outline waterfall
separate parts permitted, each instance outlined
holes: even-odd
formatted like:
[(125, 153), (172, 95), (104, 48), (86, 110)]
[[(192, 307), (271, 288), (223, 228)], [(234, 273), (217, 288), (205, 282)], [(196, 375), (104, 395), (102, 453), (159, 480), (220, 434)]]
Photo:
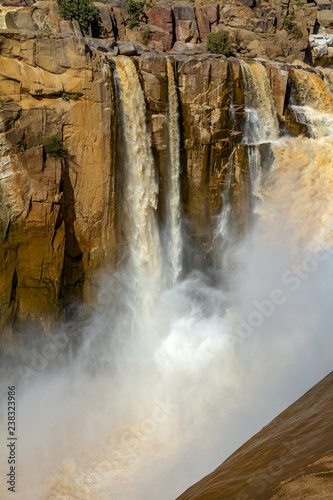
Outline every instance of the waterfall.
[(261, 160), (259, 148), (257, 145), (248, 145), (248, 160), (250, 179), (250, 207), (251, 215), (254, 213), (255, 203), (257, 199), (257, 193), (259, 189), (262, 175), (261, 168)]
[[(123, 227), (128, 246), (128, 266), (121, 266), (101, 278), (100, 300), (78, 318), (58, 326), (53, 336), (42, 335), (29, 326), (27, 333), (18, 336), (17, 360), (10, 351), (0, 358), (4, 378), (0, 382), (1, 406), (8, 411), (8, 384), (18, 384), (19, 432), (17, 498), (31, 499), (168, 500), (175, 498), (206, 472), (213, 469), (331, 369), (333, 310), (330, 303), (333, 292), (332, 262), (303, 252), (321, 249), (333, 244), (333, 134), (326, 128), (325, 135), (318, 126), (312, 137), (278, 137), (278, 122), (265, 68), (258, 63), (242, 63), (247, 139), (233, 150), (223, 171), (222, 213), (219, 222), (219, 253), (231, 257), (220, 274), (211, 271), (208, 258), (202, 269), (181, 277), (181, 251), (178, 105), (175, 78), (171, 63), (167, 62), (169, 106), (169, 138), (170, 172), (168, 216), (168, 261), (175, 286), (163, 289), (160, 285), (163, 259), (156, 216), (158, 188), (146, 119), (145, 98), (136, 68), (130, 58), (118, 56), (114, 59), (119, 118), (121, 122), (118, 149), (121, 153), (121, 163), (116, 166), (122, 177), (121, 208)], [(322, 94), (330, 107), (326, 83), (313, 73), (294, 71), (293, 88), (302, 80), (306, 98), (294, 102), (302, 111), (304, 120), (309, 120), (310, 113), (319, 113), (319, 122), (327, 114), (322, 102)], [(231, 236), (231, 223), (247, 217), (248, 199), (250, 208), (260, 193), (257, 215), (247, 237), (235, 242)], [(263, 141), (271, 143), (275, 159), (267, 178), (262, 182), (261, 160), (270, 146)], [(0, 470), (8, 471), (8, 456), (4, 446), (0, 456)], [(0, 432), (4, 437), (8, 431), (7, 418), (0, 418)], [(5, 480), (0, 483), (0, 498), (9, 498)], [(290, 252), (289, 238), (294, 238), (296, 252)], [(143, 335), (132, 335), (133, 325)], [(195, 65), (207, 63), (200, 56)], [(248, 198), (248, 177), (252, 199)], [(245, 199), (244, 209), (236, 211)], [(230, 111), (231, 119), (234, 112), (232, 101)]]
[(129, 58), (121, 56), (115, 59), (116, 69), (116, 75), (119, 81), (120, 97), (120, 106), (123, 124), (125, 181), (123, 197), (125, 221), (125, 231), (129, 246), (130, 262), (135, 280), (139, 289), (139, 294), (147, 298), (152, 291), (151, 275), (158, 275), (160, 263), (160, 245), (156, 214), (158, 188), (151, 149), (151, 141), (146, 124), (146, 108), (144, 95), (135, 66)]
[(219, 257), (224, 254), (227, 247), (230, 242), (230, 227), (231, 205), (230, 194), (231, 182), (233, 170), (235, 153), (235, 148), (230, 156), (229, 162), (227, 166), (227, 172), (226, 183), (223, 189), (222, 194), (222, 210), (219, 223), (218, 230), (218, 236), (221, 241), (221, 245), (218, 249), (219, 253)]
[(274, 100), (268, 77), (265, 69), (263, 65), (259, 63), (246, 63), (241, 60), (241, 66), (243, 78), (245, 109), (247, 115), (244, 133), (246, 143), (257, 143), (276, 140), (278, 137), (278, 122)]
[[(312, 72), (291, 68), (291, 100), (297, 104), (288, 105), (294, 113), (296, 121), (307, 124), (310, 137), (282, 138), (272, 146), (275, 159), (269, 181), (264, 190), (265, 204), (265, 212), (261, 211), (262, 220), (275, 229), (276, 234), (280, 236), (286, 233), (290, 235), (291, 245), (294, 250), (302, 249), (313, 252), (333, 246), (333, 164), (330, 160), (333, 156), (333, 97), (330, 91), (327, 80)], [(276, 206), (279, 206), (279, 217), (276, 216)]]
[(170, 238), (169, 242), (168, 255), (171, 269), (172, 283), (175, 283), (181, 272), (182, 245), (181, 232), (180, 205), (180, 135), (179, 126), (178, 97), (174, 72), (171, 62), (167, 57), (168, 96), (169, 114), (168, 118), (169, 148), (170, 167), (168, 207), (168, 226)]
[(291, 99), (295, 103), (289, 106), (294, 114), (296, 121), (307, 125), (309, 134), (312, 138), (317, 138), (333, 135), (333, 96), (331, 90), (331, 74), (327, 71), (323, 79), (315, 73), (292, 68), (290, 72), (291, 76), (292, 86)]

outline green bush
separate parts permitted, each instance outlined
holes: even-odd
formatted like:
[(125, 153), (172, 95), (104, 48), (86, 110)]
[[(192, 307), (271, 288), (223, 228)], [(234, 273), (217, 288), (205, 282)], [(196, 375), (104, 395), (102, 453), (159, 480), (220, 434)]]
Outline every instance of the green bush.
[(61, 96), (61, 97), (64, 101), (73, 100), (75, 101), (79, 99), (79, 95), (76, 93), (71, 93), (69, 94), (65, 92), (63, 92)]
[(128, 3), (127, 10), (128, 18), (127, 16), (126, 22), (127, 26), (131, 29), (139, 25), (139, 24), (141, 20), (142, 22), (145, 17), (144, 11), (145, 3), (144, 1), (129, 0)]
[(207, 40), (207, 50), (213, 53), (223, 54), (227, 56), (232, 55), (232, 39), (227, 31), (221, 31), (214, 33), (209, 33)]
[(63, 18), (69, 20), (76, 19), (84, 30), (88, 28), (91, 22), (92, 22), (96, 19), (98, 11), (96, 7), (91, 0), (58, 0), (59, 15)]
[(17, 147), (21, 149), (26, 150), (27, 148), (26, 143), (23, 137), (19, 139), (18, 139), (15, 145)]
[(67, 153), (67, 148), (63, 145), (61, 140), (59, 136), (55, 135), (51, 135), (44, 144), (44, 148), (47, 155), (47, 156), (58, 159), (66, 157)]
[(293, 18), (294, 20), (293, 16), (286, 16), (285, 20), (284, 21), (283, 28), (289, 33), (291, 33), (292, 30), (294, 25)]
[(301, 27), (293, 22), (295, 17), (291, 16), (287, 16), (284, 21), (283, 28), (295, 39), (299, 39), (303, 36)]
[(148, 44), (151, 32), (150, 26), (148, 25), (143, 29), (142, 34), (142, 41), (144, 45), (146, 45)]
[(291, 33), (294, 39), (299, 39), (303, 36), (301, 27), (298, 25), (294, 25), (292, 29)]

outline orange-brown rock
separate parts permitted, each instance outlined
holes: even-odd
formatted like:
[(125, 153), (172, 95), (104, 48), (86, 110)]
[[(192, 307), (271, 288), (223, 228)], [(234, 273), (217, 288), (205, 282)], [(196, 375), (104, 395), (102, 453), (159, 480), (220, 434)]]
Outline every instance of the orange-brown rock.
[(333, 484), (332, 480), (333, 464), (333, 371), (331, 373), (241, 447), (219, 467), (180, 496), (177, 500), (320, 500), (328, 500), (333, 498)]
[[(4, 203), (1, 209), (2, 246), (0, 293), (1, 325), (9, 319), (19, 320), (49, 315), (55, 318), (62, 310), (62, 297), (89, 298), (95, 270), (102, 264), (115, 263), (116, 255), (114, 214), (115, 200), (113, 150), (115, 146), (113, 131), (114, 116), (110, 66), (100, 53), (89, 51), (83, 38), (43, 38), (33, 35), (22, 36), (12, 33), (2, 33), (0, 40), (1, 47), (0, 66), (0, 102), (2, 118), (1, 168), (0, 191)], [(50, 135), (59, 135), (68, 149), (68, 156), (62, 160), (46, 159), (43, 145)]]
[(162, 29), (164, 33), (164, 38), (162, 42), (165, 50), (171, 50), (175, 40), (173, 35), (174, 29), (174, 21), (172, 8), (172, 4), (167, 2), (162, 1), (157, 3), (149, 12), (148, 15), (149, 23), (157, 27)]
[(215, 31), (219, 22), (219, 5), (215, 4), (210, 4), (212, 5), (207, 5), (200, 8), (196, 9), (196, 17), (201, 41), (206, 43), (208, 34)]

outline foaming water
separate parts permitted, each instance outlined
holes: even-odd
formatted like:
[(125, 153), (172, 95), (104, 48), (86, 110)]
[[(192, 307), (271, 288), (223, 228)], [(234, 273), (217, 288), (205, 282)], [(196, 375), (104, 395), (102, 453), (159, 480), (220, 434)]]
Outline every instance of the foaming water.
[(291, 68), (290, 71), (290, 75), (293, 86), (293, 96), (297, 104), (303, 106), (307, 106), (323, 113), (333, 113), (333, 97), (331, 92), (324, 79), (319, 74), (299, 69)]
[(276, 110), (273, 96), (266, 70), (264, 66), (259, 63), (246, 63), (241, 60), (241, 66), (243, 78), (244, 90), (245, 109), (247, 113), (247, 120), (244, 132), (246, 142), (250, 144), (276, 140), (278, 137), (278, 123)]
[[(145, 125), (144, 98), (134, 66), (127, 58), (116, 58), (124, 126), (127, 165), (127, 236), (130, 248), (130, 263), (101, 280), (98, 300), (90, 317), (76, 325), (83, 339), (68, 365), (39, 352), (31, 353), (29, 347), (17, 358), (10, 358), (1, 394), (6, 395), (6, 385), (15, 383), (18, 387), (18, 468), (16, 498), (20, 500), (123, 500), (171, 500), (215, 467), (247, 439), (331, 370), (333, 275), (330, 190), (332, 186), (331, 171), (332, 138), (281, 139), (272, 145), (275, 158), (272, 170), (256, 188), (255, 193), (260, 199), (257, 218), (248, 236), (233, 247), (233, 268), (224, 270), (228, 275), (228, 289), (213, 285), (204, 273), (194, 272), (168, 290), (154, 285), (160, 283), (161, 253), (154, 211), (157, 187), (153, 174), (150, 141)], [(228, 211), (221, 215), (221, 229), (228, 238), (229, 199), (232, 168), (231, 157), (224, 206)], [(251, 180), (260, 179), (258, 149), (254, 147), (249, 151), (253, 158)], [(5, 401), (2, 397), (1, 416), (1, 435), (6, 436)], [(1, 470), (6, 470), (6, 447), (1, 443)], [(10, 499), (5, 482), (0, 485), (1, 498)], [(68, 324), (55, 334), (66, 336)], [(140, 299), (133, 287), (133, 280), (137, 283)]]

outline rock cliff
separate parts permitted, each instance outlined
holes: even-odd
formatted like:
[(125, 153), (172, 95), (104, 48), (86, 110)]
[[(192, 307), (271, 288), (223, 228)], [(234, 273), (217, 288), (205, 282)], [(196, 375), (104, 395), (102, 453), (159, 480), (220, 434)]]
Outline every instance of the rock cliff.
[(218, 468), (181, 495), (177, 500), (269, 500), (285, 500), (289, 499), (300, 500), (329, 499), (333, 496), (332, 469), (333, 449), (332, 418), (333, 373), (331, 373), (259, 432), (232, 455)]
[[(7, 28), (0, 30), (0, 125), (1, 129), (0, 168), (0, 326), (27, 320), (40, 320), (47, 330), (71, 302), (88, 302), (94, 298), (98, 273), (107, 266), (113, 267), (127, 255), (119, 207), (123, 180), (117, 97), (114, 82), (114, 59), (119, 54), (133, 56), (146, 98), (146, 115), (159, 183), (158, 215), (161, 228), (165, 224), (169, 157), (168, 134), (167, 56), (175, 68), (180, 117), (181, 203), (189, 249), (184, 264), (200, 267), (211, 258), (212, 244), (221, 209), (221, 194), (227, 182), (231, 162), (233, 166), (230, 192), (234, 233), (240, 237), (248, 225), (249, 189), (249, 172), (247, 147), (243, 140), (244, 120), (244, 85), (240, 59), (206, 53), (205, 43), (210, 32), (226, 29), (234, 33), (239, 55), (262, 56), (262, 63), (268, 76), (282, 130), (294, 134), (307, 133), (306, 126), (298, 123), (288, 105), (293, 84), (290, 61), (296, 56), (304, 60), (308, 47), (308, 33), (313, 31), (316, 20), (316, 7), (311, 4), (301, 5), (290, 2), (256, 3), (238, 0), (229, 4), (209, 3), (163, 2), (153, 3), (145, 12), (145, 22), (131, 30), (126, 22), (127, 3), (117, 0), (97, 4), (98, 20), (84, 34), (77, 21), (67, 21), (59, 17), (57, 3), (53, 1), (19, 2), (9, 0), (2, 8), (2, 24)], [(52, 158), (46, 154), (44, 145), (51, 136), (58, 136), (69, 152), (64, 158)], [(283, 27), (286, 16), (292, 16), (302, 27), (302, 37), (295, 41)], [(272, 161), (268, 146), (261, 146), (260, 151), (263, 163)], [(279, 45), (274, 37), (285, 40), (283, 56), (274, 51)], [(147, 46), (142, 43), (142, 32), (149, 26)], [(314, 71), (323, 79), (321, 71), (306, 67), (309, 74)], [(283, 62), (268, 62), (267, 57)]]
[[(98, 43), (93, 49), (91, 39), (60, 34), (50, 37), (44, 33), (21, 32), (13, 29), (1, 31), (0, 37), (1, 175), (0, 179), (1, 205), (1, 266), (0, 297), (1, 325), (30, 318), (41, 320), (46, 327), (62, 314), (68, 303), (92, 300), (94, 295), (96, 275), (109, 264), (113, 268), (126, 254), (126, 242), (123, 237), (119, 196), (122, 183), (121, 140), (117, 131), (117, 103), (114, 86), (114, 56)], [(188, 222), (186, 229), (192, 251), (185, 257), (190, 264), (200, 267), (204, 259), (209, 259), (216, 226), (221, 209), (221, 193), (227, 181), (227, 173), (231, 160), (233, 164), (231, 195), (235, 233), (242, 235), (246, 227), (250, 200), (248, 188), (249, 174), (247, 147), (242, 140), (244, 113), (244, 89), (241, 65), (238, 59), (215, 56), (174, 54), (170, 59), (175, 67), (180, 109), (181, 201), (183, 214)], [(152, 51), (133, 57), (142, 82), (147, 104), (147, 122), (152, 138), (152, 145), (159, 185), (158, 215), (162, 226), (165, 221), (166, 182), (168, 163), (168, 108), (166, 56)], [(306, 126), (296, 123), (288, 107), (293, 84), (291, 66), (263, 62), (273, 93), (281, 128), (291, 133), (306, 133)], [(66, 158), (55, 159), (47, 156), (43, 145), (52, 134), (59, 136), (69, 151)], [(267, 147), (263, 146), (260, 153), (265, 161), (270, 161)], [(315, 70), (321, 79), (325, 76), (319, 70), (305, 69), (312, 75)]]

